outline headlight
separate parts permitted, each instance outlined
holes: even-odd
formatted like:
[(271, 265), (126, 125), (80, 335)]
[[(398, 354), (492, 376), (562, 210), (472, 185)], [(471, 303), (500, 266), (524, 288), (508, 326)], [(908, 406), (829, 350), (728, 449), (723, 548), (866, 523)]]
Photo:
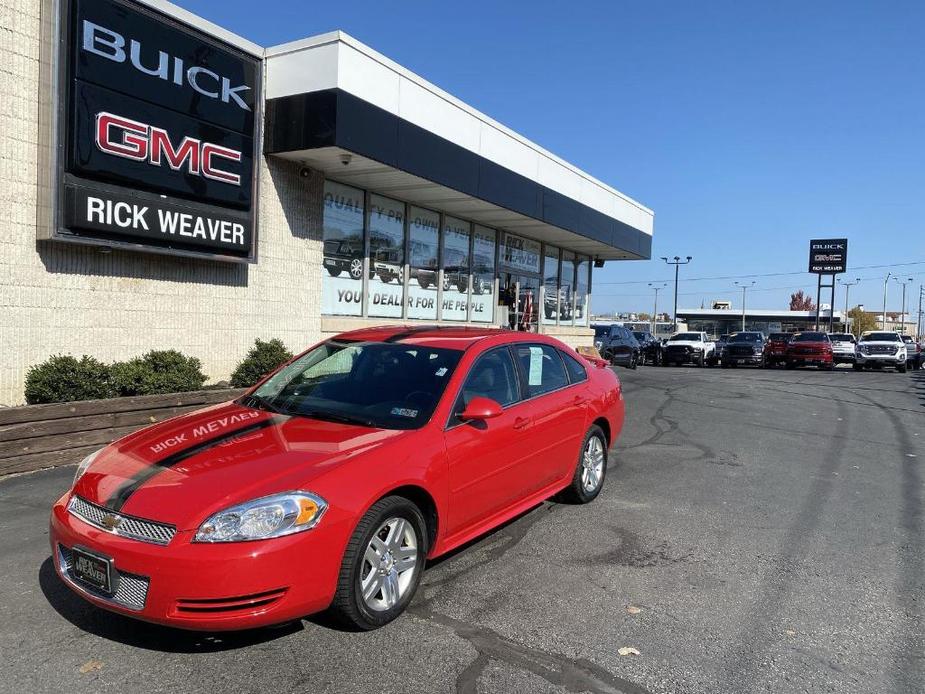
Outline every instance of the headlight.
[(327, 507), (327, 503), (317, 495), (305, 492), (286, 492), (256, 499), (224, 510), (208, 518), (199, 528), (194, 538), (194, 542), (234, 542), (266, 539), (288, 535), (307, 530), (318, 524)]
[(72, 484), (72, 488), (73, 488), (99, 454), (105, 449), (101, 448), (85, 457), (78, 465)]

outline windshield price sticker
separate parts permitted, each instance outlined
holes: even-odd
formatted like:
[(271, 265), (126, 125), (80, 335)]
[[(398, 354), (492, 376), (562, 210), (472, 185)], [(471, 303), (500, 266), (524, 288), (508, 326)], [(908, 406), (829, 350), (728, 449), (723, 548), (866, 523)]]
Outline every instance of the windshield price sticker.
[(528, 386), (538, 386), (542, 384), (543, 353), (542, 348), (530, 346), (530, 357), (528, 375)]

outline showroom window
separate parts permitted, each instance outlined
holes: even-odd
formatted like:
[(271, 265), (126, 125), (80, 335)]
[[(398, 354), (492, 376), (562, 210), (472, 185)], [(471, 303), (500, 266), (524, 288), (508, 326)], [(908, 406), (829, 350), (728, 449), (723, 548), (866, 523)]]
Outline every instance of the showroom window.
[(371, 193), (369, 204), (368, 228), (369, 232), (369, 246), (370, 278), (367, 299), (367, 316), (401, 318), (404, 300), (404, 267), (405, 211), (403, 203)]
[(576, 288), (575, 295), (575, 316), (574, 325), (588, 326), (589, 303), (589, 283), (590, 261), (588, 257), (582, 256), (578, 256), (576, 263), (576, 279), (575, 284)]
[(559, 321), (560, 325), (573, 325), (573, 320), (575, 285), (575, 253), (568, 251), (563, 251), (562, 256), (560, 286), (560, 302)]
[(443, 289), (441, 305), (443, 320), (463, 321), (467, 320), (470, 274), (470, 248), (471, 240), (470, 223), (450, 216), (445, 216), (443, 228)]
[(323, 263), (325, 270), (322, 277), (322, 314), (360, 316), (362, 311), (364, 255), (364, 191), (326, 180), (324, 191), (323, 216)]
[(470, 310), (470, 320), (474, 322), (492, 323), (494, 319), (495, 293), (495, 264), (497, 240), (497, 231), (476, 224), (474, 227), (472, 251), (472, 272)]
[(543, 324), (555, 325), (557, 321), (557, 316), (559, 309), (559, 249), (551, 246), (546, 246), (544, 256), (544, 303), (542, 315)]
[(409, 253), (410, 275), (408, 285), (408, 302), (407, 317), (418, 319), (437, 319), (437, 298), (440, 214), (411, 205), (409, 212)]

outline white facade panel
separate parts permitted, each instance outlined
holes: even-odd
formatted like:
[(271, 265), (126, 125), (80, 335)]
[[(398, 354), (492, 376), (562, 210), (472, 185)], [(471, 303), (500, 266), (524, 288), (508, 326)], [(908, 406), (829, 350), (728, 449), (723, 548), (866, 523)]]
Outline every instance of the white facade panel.
[(526, 177), (532, 180), (536, 181), (538, 174), (538, 153), (520, 144), (516, 139), (486, 123), (482, 123), (480, 130), (480, 147), (479, 154), (487, 159)]
[(398, 113), (400, 109), (400, 91), (401, 77), (392, 70), (378, 62), (370, 59), (349, 45), (339, 44), (338, 67), (338, 87), (370, 103), (391, 113)]
[(270, 99), (310, 92), (336, 88), (338, 84), (338, 60), (340, 45), (336, 41), (315, 46), (309, 49), (292, 52), (266, 59), (266, 97)]
[(402, 76), (400, 86), (400, 104), (397, 113), (401, 118), (475, 153), (479, 153), (480, 123), (439, 95)]

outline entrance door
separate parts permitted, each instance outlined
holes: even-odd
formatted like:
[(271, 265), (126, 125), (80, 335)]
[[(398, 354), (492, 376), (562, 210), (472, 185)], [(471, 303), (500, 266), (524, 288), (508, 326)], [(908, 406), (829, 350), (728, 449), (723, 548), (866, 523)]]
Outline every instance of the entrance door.
[(502, 273), (500, 280), (501, 284), (500, 303), (508, 308), (508, 327), (514, 330), (533, 332), (538, 332), (539, 300), (539, 278), (509, 273)]

